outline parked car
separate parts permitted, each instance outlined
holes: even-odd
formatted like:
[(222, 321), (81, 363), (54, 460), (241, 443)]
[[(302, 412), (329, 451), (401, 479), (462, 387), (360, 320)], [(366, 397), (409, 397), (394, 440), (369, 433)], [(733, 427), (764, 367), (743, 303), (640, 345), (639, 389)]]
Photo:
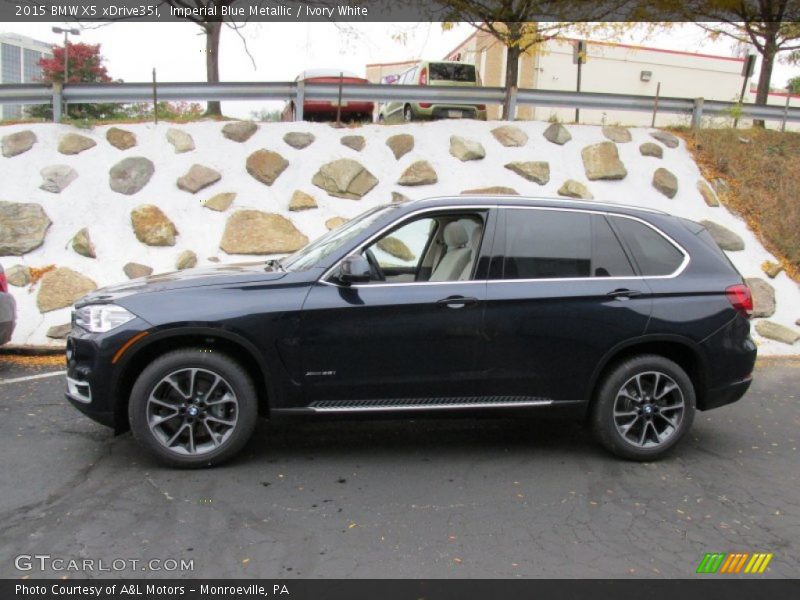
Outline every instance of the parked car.
[(757, 349), (750, 336), (751, 295), (741, 276), (701, 225), (661, 212), (618, 205), (558, 199), (465, 196), (398, 203), (371, 209), (282, 260), (182, 271), (136, 280), (92, 292), (76, 305), (67, 350), (67, 399), (88, 416), (121, 432), (129, 428), (144, 448), (167, 464), (184, 467), (211, 466), (235, 455), (252, 435), (258, 416), (367, 414), (397, 416), (480, 411), (546, 413), (588, 417), (602, 444), (621, 458), (650, 461), (661, 457), (685, 436), (697, 410), (709, 410), (739, 400), (750, 386)]
[[(423, 102), (419, 103), (397, 101), (384, 104), (379, 111), (378, 120), (385, 123), (404, 122), (445, 118), (467, 118), (486, 120), (486, 106), (482, 104), (468, 104)], [(391, 84), (396, 85), (415, 85), (435, 87), (477, 87), (481, 85), (479, 75), (474, 65), (465, 63), (439, 61), (435, 62), (423, 61), (402, 73)]]
[[(304, 71), (295, 78), (296, 82), (331, 84), (337, 85), (341, 82), (347, 85), (359, 85), (368, 84), (367, 80), (351, 72), (333, 69), (317, 69)], [(329, 101), (305, 99), (303, 103), (303, 121), (332, 121), (336, 119), (339, 106), (338, 101)], [(341, 102), (340, 118), (344, 121), (351, 121), (358, 120), (371, 122), (375, 103), (364, 101), (345, 101)], [(297, 121), (297, 111), (294, 102), (289, 102), (284, 109), (282, 115), (282, 121)]]
[(2, 265), (0, 265), (0, 345), (7, 343), (11, 338), (15, 327), (16, 317), (16, 304), (14, 298), (9, 292), (7, 279)]

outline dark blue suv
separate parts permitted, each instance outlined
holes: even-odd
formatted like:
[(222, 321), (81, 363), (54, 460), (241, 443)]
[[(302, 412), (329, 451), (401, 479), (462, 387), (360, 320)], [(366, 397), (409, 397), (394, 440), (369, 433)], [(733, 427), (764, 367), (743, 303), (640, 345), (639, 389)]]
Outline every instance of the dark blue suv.
[(536, 198), (463, 196), (393, 204), (367, 211), (285, 259), (191, 270), (148, 277), (93, 292), (76, 304), (68, 347), (67, 397), (80, 411), (120, 432), (129, 428), (145, 448), (168, 465), (191, 467), (213, 465), (236, 454), (251, 436), (258, 416), (370, 414), (406, 416), (424, 413), (494, 411), (557, 412), (589, 419), (602, 444), (627, 459), (654, 460), (676, 445), (690, 427), (696, 410), (707, 410), (739, 400), (750, 385), (757, 350), (749, 335), (752, 298), (742, 278), (702, 225), (661, 212), (612, 204)]

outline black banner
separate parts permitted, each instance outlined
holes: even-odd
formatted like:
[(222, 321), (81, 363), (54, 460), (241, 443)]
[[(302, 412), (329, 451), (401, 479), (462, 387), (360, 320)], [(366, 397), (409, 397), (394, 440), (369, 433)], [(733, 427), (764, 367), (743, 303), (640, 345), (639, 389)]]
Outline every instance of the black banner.
[(451, 0), (123, 0), (0, 0), (0, 20), (8, 22), (83, 22), (114, 21), (173, 22), (184, 20), (198, 21), (325, 22), (472, 22), (491, 21), (504, 23), (547, 21), (593, 22), (606, 21), (725, 21), (794, 22), (800, 20), (800, 0), (789, 0), (781, 3), (775, 2), (776, 10), (768, 11), (756, 0), (710, 3), (706, 0), (684, 0), (680, 2), (661, 0), (531, 0), (527, 1), (477, 0), (458, 2)]
[(371, 580), (79, 580), (3, 580), (0, 584), (0, 597), (4, 600), (31, 598), (39, 600), (89, 599), (116, 600), (165, 600), (169, 599), (200, 600), (283, 598), (290, 600), (518, 600), (579, 600), (732, 600), (764, 598), (779, 600), (800, 597), (800, 580), (748, 579), (712, 577), (700, 580)]

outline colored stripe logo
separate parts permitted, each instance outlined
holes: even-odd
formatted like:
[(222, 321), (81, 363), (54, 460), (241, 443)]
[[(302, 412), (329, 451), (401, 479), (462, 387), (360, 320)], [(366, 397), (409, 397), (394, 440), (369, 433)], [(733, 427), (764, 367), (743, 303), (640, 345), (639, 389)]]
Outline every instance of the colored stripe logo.
[(760, 574), (764, 573), (773, 557), (773, 553), (706, 553), (697, 568), (696, 573), (705, 574)]

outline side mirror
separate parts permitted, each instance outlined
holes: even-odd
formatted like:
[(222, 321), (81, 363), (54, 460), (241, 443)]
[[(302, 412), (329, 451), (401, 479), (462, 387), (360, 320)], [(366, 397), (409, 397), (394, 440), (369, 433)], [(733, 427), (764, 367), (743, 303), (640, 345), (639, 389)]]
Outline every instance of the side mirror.
[(343, 260), (340, 266), (339, 275), (339, 280), (344, 283), (349, 284), (369, 281), (371, 277), (371, 272), (369, 264), (366, 258), (360, 255), (350, 255)]

